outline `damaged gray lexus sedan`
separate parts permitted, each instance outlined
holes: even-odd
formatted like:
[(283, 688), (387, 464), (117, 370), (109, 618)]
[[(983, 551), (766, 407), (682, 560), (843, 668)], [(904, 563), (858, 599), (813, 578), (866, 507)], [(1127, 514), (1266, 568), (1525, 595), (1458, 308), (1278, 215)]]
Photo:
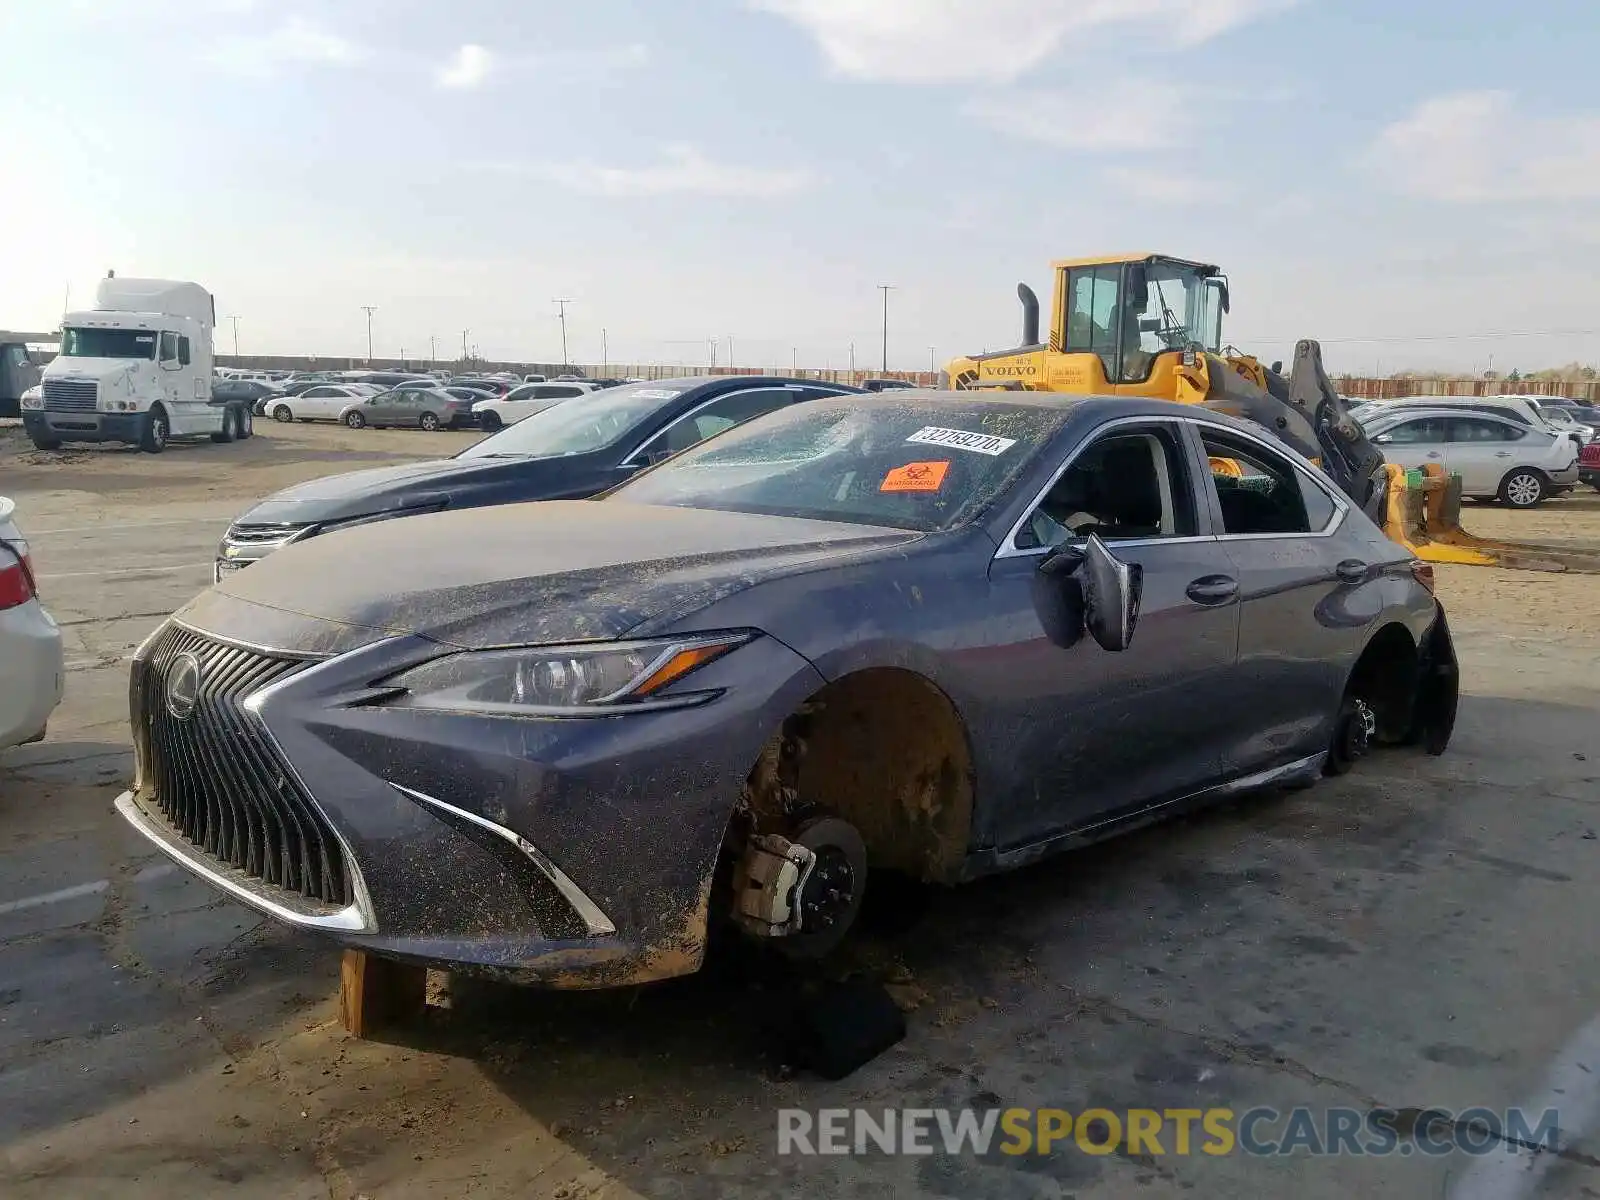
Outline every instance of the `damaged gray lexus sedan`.
[(1371, 743), (1444, 751), (1455, 718), (1457, 662), (1429, 569), (1380, 532), (1321, 472), (1252, 425), (1176, 403), (1023, 394), (902, 392), (808, 402), (730, 429), (594, 500), (536, 503), (378, 523), (294, 545), (195, 598), (140, 647), (130, 683), (138, 778), (116, 805), (129, 822), (181, 865), (256, 910), (383, 956), (555, 987), (617, 987), (696, 971), (712, 926), (733, 928), (803, 958), (827, 952), (848, 931), (876, 872), (950, 884), (1032, 861), (1252, 787), (1302, 784), (1349, 768)]

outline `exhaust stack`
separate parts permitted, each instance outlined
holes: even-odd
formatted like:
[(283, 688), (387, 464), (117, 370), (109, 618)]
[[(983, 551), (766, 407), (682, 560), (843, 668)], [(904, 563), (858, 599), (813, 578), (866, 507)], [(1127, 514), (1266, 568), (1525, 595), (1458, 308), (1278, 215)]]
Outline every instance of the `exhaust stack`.
[(1018, 283), (1017, 293), (1023, 307), (1023, 327), (1021, 345), (1026, 346), (1034, 346), (1039, 344), (1039, 303), (1036, 294), (1026, 283)]

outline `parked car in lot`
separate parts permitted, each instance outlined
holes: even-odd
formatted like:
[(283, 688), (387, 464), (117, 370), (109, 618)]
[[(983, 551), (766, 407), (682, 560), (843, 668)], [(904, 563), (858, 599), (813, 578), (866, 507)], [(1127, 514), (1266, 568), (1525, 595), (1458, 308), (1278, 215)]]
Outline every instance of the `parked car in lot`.
[(352, 384), (323, 384), (306, 390), (297, 396), (274, 399), (268, 402), (265, 414), (280, 422), (321, 420), (342, 421), (346, 412), (352, 407), (369, 399), (380, 390), (374, 385)]
[(270, 496), (240, 516), (227, 531), (217, 551), (214, 578), (260, 560), (279, 548), (346, 526), (452, 508), (473, 508), (531, 500), (588, 497), (614, 486), (648, 465), (753, 416), (798, 402), (852, 391), (841, 386), (759, 376), (690, 378), (619, 388), (557, 404), (472, 445), (453, 458), (338, 474), (301, 484)]
[(273, 397), (284, 395), (284, 391), (276, 384), (264, 381), (222, 378), (213, 380), (211, 391), (214, 402), (240, 402), (249, 404), (256, 415), (261, 415), (264, 402)]
[[(783, 407), (686, 450), (597, 499), (423, 515), (306, 540), (195, 598), (141, 648), (132, 667), (131, 706), (138, 781), (115, 805), (137, 830), (192, 874), (276, 919), (378, 953), (558, 988), (626, 986), (697, 971), (714, 922), (805, 959), (830, 951), (849, 931), (878, 871), (945, 885), (1004, 870), (1244, 791), (1348, 770), (1373, 741), (1445, 750), (1455, 715), (1456, 660), (1430, 571), (1350, 505), (1319, 471), (1247, 423), (1171, 402), (1031, 395), (902, 392), (891, 402), (855, 395)], [(1213, 476), (1208, 457), (1241, 463), (1244, 477)], [(589, 405), (573, 402), (548, 411), (564, 423)]]
[(342, 411), (341, 420), (351, 429), (367, 427), (415, 427), (429, 432), (444, 428), (454, 429), (477, 426), (473, 405), (479, 402), (474, 398), (459, 398), (439, 388), (400, 387), (349, 405)]
[(908, 381), (890, 378), (870, 378), (863, 381), (862, 387), (867, 391), (874, 392), (914, 389), (917, 385)]
[(1578, 466), (1580, 481), (1600, 492), (1600, 440), (1585, 446), (1581, 452)]
[[(1404, 408), (1438, 410), (1465, 410), (1498, 416), (1537, 429), (1551, 431), (1557, 428), (1547, 420), (1534, 398), (1515, 395), (1500, 395), (1479, 397), (1413, 397), (1384, 402), (1384, 410), (1397, 412)], [(1583, 438), (1576, 430), (1560, 430), (1577, 445), (1583, 445)], [(1364, 422), (1371, 418), (1364, 413), (1360, 419)]]
[(0, 750), (43, 738), (49, 718), (61, 701), (64, 688), (64, 651), (61, 631), (40, 602), (29, 547), (15, 521), (16, 503), (11, 499), (0, 495)]
[(482, 400), (474, 405), (473, 412), (481, 427), (492, 432), (552, 406), (561, 401), (589, 394), (597, 389), (589, 383), (566, 382), (525, 384), (512, 390), (503, 397)]
[(1580, 420), (1576, 417), (1574, 409), (1558, 406), (1540, 406), (1540, 413), (1548, 424), (1560, 431), (1577, 435), (1583, 445), (1595, 440), (1596, 430), (1594, 426)]
[(1438, 463), (1448, 473), (1461, 475), (1463, 496), (1482, 500), (1497, 499), (1513, 507), (1531, 507), (1578, 484), (1578, 448), (1568, 436), (1547, 427), (1534, 427), (1492, 413), (1451, 409), (1404, 409), (1363, 425), (1375, 446), (1384, 453), (1386, 460), (1408, 468)]
[(511, 384), (503, 381), (489, 380), (477, 377), (451, 379), (450, 385), (467, 387), (480, 392), (486, 397), (503, 396), (521, 384)]

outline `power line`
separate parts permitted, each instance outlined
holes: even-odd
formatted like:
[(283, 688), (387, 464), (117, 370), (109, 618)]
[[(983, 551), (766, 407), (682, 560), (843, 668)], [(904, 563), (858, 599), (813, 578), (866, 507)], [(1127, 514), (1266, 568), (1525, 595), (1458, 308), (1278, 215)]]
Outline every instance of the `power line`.
[[(1314, 339), (1323, 344), (1360, 343), (1381, 344), (1407, 344), (1427, 342), (1470, 341), (1538, 337), (1571, 337), (1600, 335), (1600, 329), (1554, 329), (1550, 330), (1502, 331), (1475, 333), (1404, 336), (1381, 336), (1367, 337), (1351, 336)], [(1285, 343), (1299, 341), (1299, 337), (1277, 337), (1262, 335), (1249, 339), (1261, 342)]]

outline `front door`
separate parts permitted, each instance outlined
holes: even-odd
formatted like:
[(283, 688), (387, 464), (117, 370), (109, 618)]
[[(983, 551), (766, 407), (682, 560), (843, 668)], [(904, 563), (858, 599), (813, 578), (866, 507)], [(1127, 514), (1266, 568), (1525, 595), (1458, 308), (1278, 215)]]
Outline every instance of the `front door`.
[(1413, 418), (1399, 422), (1379, 432), (1372, 440), (1384, 455), (1386, 461), (1405, 468), (1419, 468), (1432, 464), (1449, 470), (1446, 457), (1447, 418), (1443, 416)]
[[(997, 800), (995, 834), (1002, 847), (1019, 845), (1195, 791), (1221, 778), (1219, 746), (1232, 720), (1221, 698), (1235, 661), (1240, 616), (1234, 580), (1217, 570), (1218, 546), (1206, 532), (1195, 468), (1178, 424), (1166, 421), (1115, 422), (1077, 452), (990, 566), (991, 599), (997, 614), (1004, 613), (1008, 644), (996, 647), (1003, 669), (988, 679), (969, 681), (1010, 719), (1013, 760), (1020, 765)], [(1104, 650), (1087, 635), (1065, 649), (1050, 637), (1053, 585), (1040, 576), (1039, 563), (1051, 546), (1080, 540), (1094, 531), (1118, 558), (1144, 568), (1142, 609), (1130, 648), (1116, 653)]]

